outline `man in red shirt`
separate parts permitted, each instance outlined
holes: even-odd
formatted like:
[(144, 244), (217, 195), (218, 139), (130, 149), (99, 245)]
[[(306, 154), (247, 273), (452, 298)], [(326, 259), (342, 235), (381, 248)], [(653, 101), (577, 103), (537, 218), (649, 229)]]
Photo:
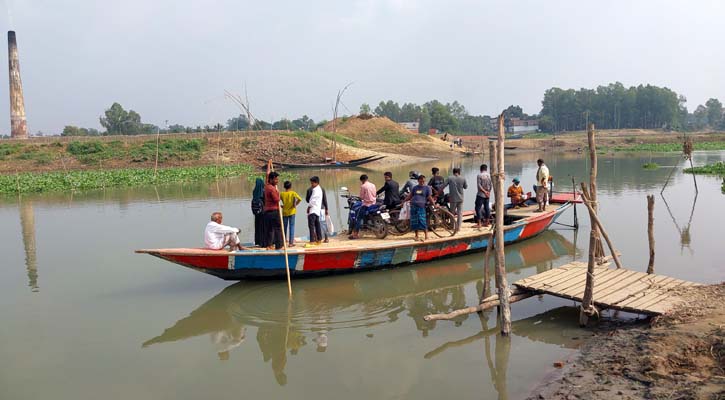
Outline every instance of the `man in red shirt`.
[(270, 171), (264, 191), (264, 225), (265, 229), (263, 246), (270, 250), (275, 249), (277, 250), (283, 248), (282, 233), (280, 223), (279, 209), (280, 195), (277, 186), (279, 179), (279, 173)]

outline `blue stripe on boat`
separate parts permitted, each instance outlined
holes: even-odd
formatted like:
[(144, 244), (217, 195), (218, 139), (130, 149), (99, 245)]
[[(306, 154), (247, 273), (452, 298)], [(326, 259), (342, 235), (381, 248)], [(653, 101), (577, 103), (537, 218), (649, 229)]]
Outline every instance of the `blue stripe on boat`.
[[(235, 256), (234, 268), (237, 270), (242, 269), (285, 269), (285, 258), (283, 253), (279, 255), (269, 255)], [(291, 268), (295, 268), (299, 256), (296, 254), (289, 254), (289, 264)]]
[(359, 258), (357, 267), (361, 268), (378, 266), (382, 266), (392, 264), (393, 258), (395, 251), (393, 248), (388, 250), (368, 251), (362, 253)]
[(485, 238), (475, 239), (473, 240), (470, 245), (470, 249), (475, 250), (473, 249), (478, 249), (485, 248), (488, 244), (488, 237), (483, 237)]
[(504, 232), (504, 243), (510, 243), (516, 241), (519, 237), (523, 230), (525, 226), (526, 225), (522, 225), (520, 226), (512, 229), (506, 230)]

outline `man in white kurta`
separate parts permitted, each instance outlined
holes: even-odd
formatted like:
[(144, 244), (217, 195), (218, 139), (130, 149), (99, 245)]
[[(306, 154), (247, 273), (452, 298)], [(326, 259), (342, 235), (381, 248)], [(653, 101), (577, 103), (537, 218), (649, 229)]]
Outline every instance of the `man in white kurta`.
[(238, 235), (240, 231), (239, 229), (221, 224), (223, 218), (221, 212), (216, 212), (211, 215), (211, 222), (208, 223), (205, 229), (204, 240), (206, 248), (217, 250), (220, 250), (227, 246), (230, 246), (230, 250), (242, 249)]

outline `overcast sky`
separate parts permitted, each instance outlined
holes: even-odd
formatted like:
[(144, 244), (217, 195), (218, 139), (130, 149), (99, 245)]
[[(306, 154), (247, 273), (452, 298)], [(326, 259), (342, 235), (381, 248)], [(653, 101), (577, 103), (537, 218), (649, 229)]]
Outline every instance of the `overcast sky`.
[[(377, 104), (382, 99), (421, 103), (434, 98), (446, 103), (457, 99), (473, 114), (496, 114), (510, 104), (520, 104), (527, 113), (539, 113), (544, 90), (551, 87), (580, 88), (620, 81), (628, 86), (643, 83), (666, 86), (687, 97), (690, 111), (711, 97), (725, 98), (725, 1), (698, 1), (628, 0), (616, 1), (358, 0), (256, 1), (224, 0), (0, 0), (6, 2), (8, 13), (0, 12), (0, 26), (17, 31), (29, 129), (34, 132), (59, 133), (66, 124), (100, 128), (97, 117), (115, 101), (140, 113), (145, 122), (192, 125), (222, 122), (239, 112), (222, 94), (225, 89), (242, 94), (246, 81), (253, 114), (266, 120), (307, 115), (316, 120), (329, 119), (336, 91), (350, 81), (354, 81), (343, 100), (350, 112), (357, 112), (361, 103)], [(6, 81), (0, 96), (0, 109), (9, 110)], [(6, 110), (0, 133), (9, 132), (9, 115)], [(0, 51), (2, 65), (7, 65), (7, 51)]]

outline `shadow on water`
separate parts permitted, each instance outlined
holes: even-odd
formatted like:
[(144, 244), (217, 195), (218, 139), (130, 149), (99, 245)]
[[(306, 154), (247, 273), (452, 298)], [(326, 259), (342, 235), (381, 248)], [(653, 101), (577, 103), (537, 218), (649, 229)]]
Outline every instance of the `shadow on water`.
[[(466, 305), (466, 286), (480, 282), (483, 274), (483, 261), (480, 256), (473, 255), (450, 261), (429, 263), (421, 266), (295, 282), (292, 299), (288, 299), (285, 285), (278, 282), (240, 282), (227, 287), (159, 335), (144, 342), (143, 347), (164, 343), (180, 341), (203, 335), (209, 335), (221, 360), (229, 360), (232, 350), (244, 343), (250, 327), (257, 327), (256, 340), (264, 362), (269, 362), (278, 385), (285, 385), (288, 379), (285, 370), (287, 357), (296, 355), (300, 349), (308, 345), (314, 345), (317, 352), (331, 351), (336, 331), (365, 328), (392, 323), (409, 317), (424, 337), (436, 327), (436, 321), (424, 321), (423, 316), (432, 313), (448, 312)], [(507, 248), (506, 259), (509, 273), (532, 267), (538, 272), (553, 268), (552, 260), (575, 253), (574, 245), (556, 231), (549, 231), (539, 236)], [(560, 310), (553, 310), (541, 315), (514, 322), (514, 335), (564, 346), (570, 346), (557, 321), (565, 318)], [(505, 391), (505, 372), (510, 344), (506, 344), (508, 339), (496, 338), (495, 363), (489, 363), (499, 390)], [(451, 347), (465, 345), (496, 334), (496, 328), (488, 328), (482, 318), (482, 332), (470, 338), (447, 343), (424, 355), (427, 360)], [(460, 324), (474, 315), (457, 317), (455, 324)]]

